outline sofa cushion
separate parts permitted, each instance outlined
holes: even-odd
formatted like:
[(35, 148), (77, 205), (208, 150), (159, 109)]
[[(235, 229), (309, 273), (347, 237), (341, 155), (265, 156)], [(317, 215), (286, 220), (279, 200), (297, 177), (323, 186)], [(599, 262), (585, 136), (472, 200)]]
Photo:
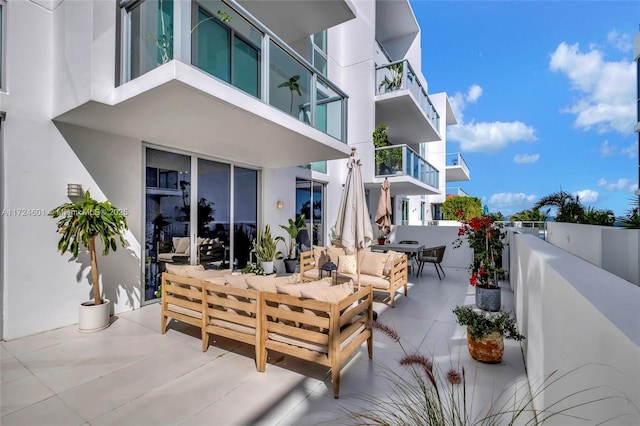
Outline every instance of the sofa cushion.
[(166, 265), (166, 270), (168, 273), (185, 277), (189, 277), (188, 273), (196, 271), (204, 271), (204, 265), (176, 265), (168, 263)]
[(302, 289), (308, 289), (313, 287), (326, 288), (331, 286), (331, 278), (327, 277), (320, 280), (313, 281), (306, 283), (277, 283), (276, 286), (277, 293), (285, 294), (297, 297), (302, 297), (301, 293)]
[[(326, 248), (326, 253), (329, 258), (333, 263), (338, 264), (339, 260), (339, 256), (345, 255), (346, 254), (344, 248), (332, 246), (330, 246)], [(317, 266), (322, 266), (322, 263)]]
[(188, 251), (190, 247), (190, 238), (188, 237), (180, 237), (182, 238), (178, 238), (177, 245), (175, 238), (174, 241), (175, 253), (178, 254), (188, 254)]
[(374, 252), (369, 251), (364, 253), (362, 260), (360, 264), (360, 273), (363, 274), (381, 277), (383, 274), (383, 270), (387, 260), (388, 256), (386, 253), (382, 253)]
[(313, 251), (315, 263), (317, 267), (319, 267), (323, 265), (328, 259), (326, 248), (321, 246), (317, 246), (313, 245)]
[(301, 289), (301, 296), (307, 298), (329, 302), (338, 302), (352, 294), (354, 289), (353, 281), (349, 281), (348, 283), (332, 286), (326, 288), (322, 287), (309, 286), (306, 288)]
[(225, 275), (229, 274), (232, 270), (229, 269), (225, 270), (187, 270), (187, 277), (204, 280), (205, 281), (216, 284), (225, 285), (226, 283), (225, 279)]
[[(360, 286), (371, 286), (378, 289), (388, 290), (390, 287), (390, 282), (388, 278), (363, 274), (361, 272), (360, 279)], [(353, 281), (357, 286), (357, 274), (345, 274), (344, 277), (347, 277), (353, 280)]]
[(391, 250), (386, 253), (388, 257), (383, 269), (383, 275), (388, 277), (389, 275), (390, 277), (391, 270), (393, 266), (393, 262), (397, 259), (405, 255), (401, 252), (396, 252)]
[(254, 289), (260, 291), (265, 291), (275, 293), (277, 292), (276, 284), (295, 283), (296, 275), (279, 277), (275, 276), (269, 276), (253, 275), (245, 278), (246, 283), (250, 289)]
[(305, 271), (304, 276), (300, 278), (303, 279), (317, 280), (320, 278), (319, 273), (320, 275), (320, 270), (318, 267)]
[(253, 276), (255, 274), (243, 274), (231, 273), (233, 274), (228, 274), (224, 276), (225, 282), (228, 286), (236, 288), (247, 289), (248, 287), (245, 278), (249, 276)]
[(354, 274), (357, 272), (356, 255), (341, 255), (338, 259), (338, 273), (345, 273)]

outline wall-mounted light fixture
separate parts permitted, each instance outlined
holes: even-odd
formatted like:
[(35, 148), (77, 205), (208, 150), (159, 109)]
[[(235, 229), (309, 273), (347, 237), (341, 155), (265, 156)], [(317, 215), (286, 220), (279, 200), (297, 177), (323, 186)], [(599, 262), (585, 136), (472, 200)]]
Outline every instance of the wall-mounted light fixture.
[(283, 202), (284, 201), (281, 200), (277, 201), (277, 207), (278, 209), (282, 209), (283, 207)]
[(79, 197), (83, 196), (83, 192), (82, 185), (80, 184), (75, 184), (69, 183), (67, 186), (67, 196), (72, 197)]

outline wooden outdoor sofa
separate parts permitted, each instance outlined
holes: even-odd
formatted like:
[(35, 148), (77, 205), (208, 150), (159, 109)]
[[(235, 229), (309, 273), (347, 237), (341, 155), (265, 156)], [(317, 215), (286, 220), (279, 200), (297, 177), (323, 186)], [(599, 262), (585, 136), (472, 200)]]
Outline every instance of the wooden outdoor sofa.
[[(362, 251), (358, 260), (360, 264), (360, 286), (371, 286), (374, 292), (381, 292), (388, 293), (390, 306), (395, 307), (395, 293), (404, 288), (404, 295), (407, 296), (408, 280), (408, 260), (406, 254), (393, 252), (379, 253), (367, 249)], [(329, 260), (338, 266), (337, 279), (338, 283), (350, 280), (357, 284), (357, 273), (353, 270), (347, 272), (341, 263), (349, 257), (343, 248), (335, 247), (320, 247), (314, 246), (313, 250), (304, 252), (300, 256), (300, 276), (304, 279), (318, 279), (322, 265)]]
[(199, 327), (201, 332), (202, 350), (207, 351), (209, 344), (209, 335), (218, 335), (254, 346), (256, 367), (259, 372), (265, 371), (268, 351), (272, 350), (323, 365), (331, 368), (334, 397), (339, 397), (340, 371), (342, 366), (367, 340), (368, 354), (372, 357), (373, 343), (372, 330), (364, 324), (373, 319), (373, 296), (370, 288), (362, 288), (354, 291), (352, 283), (331, 287), (327, 280), (310, 283), (283, 283), (272, 286), (267, 277), (261, 278), (255, 288), (241, 288), (242, 276), (213, 277), (210, 281), (174, 274), (162, 273), (162, 313), (161, 332), (165, 334), (167, 321), (171, 318)]

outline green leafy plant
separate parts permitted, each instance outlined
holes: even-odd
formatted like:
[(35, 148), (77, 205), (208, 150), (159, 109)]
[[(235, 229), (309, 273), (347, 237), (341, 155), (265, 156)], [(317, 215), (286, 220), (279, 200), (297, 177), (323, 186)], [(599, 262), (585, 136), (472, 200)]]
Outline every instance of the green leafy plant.
[(261, 265), (253, 263), (247, 263), (246, 266), (241, 269), (241, 273), (246, 274), (253, 273), (257, 275), (265, 275), (264, 269), (263, 269)]
[(305, 221), (305, 214), (299, 214), (296, 219), (288, 219), (288, 225), (278, 225), (287, 232), (288, 236), (288, 241), (281, 240), (285, 245), (286, 249), (286, 253), (281, 253), (289, 259), (295, 259), (294, 250), (296, 238), (301, 230), (306, 228)]
[(253, 242), (253, 247), (256, 252), (256, 254), (258, 261), (267, 262), (282, 258), (282, 254), (277, 251), (277, 242), (283, 240), (282, 237), (278, 237), (274, 238), (271, 233), (270, 226), (266, 224), (263, 230), (258, 230), (255, 240)]
[(483, 215), (483, 210), (481, 201), (478, 197), (458, 196), (454, 196), (446, 199), (442, 205), (443, 216), (444, 220), (458, 220), (457, 210), (461, 210), (463, 213), (463, 217), (465, 220), (469, 220), (475, 217), (479, 217)]
[(128, 228), (124, 212), (114, 207), (109, 201), (99, 202), (91, 198), (90, 191), (86, 191), (84, 196), (80, 201), (65, 203), (53, 209), (49, 214), (52, 218), (57, 219), (57, 232), (62, 235), (57, 247), (62, 254), (70, 250), (73, 258), (78, 258), (80, 244), (89, 250), (91, 265), (91, 276), (94, 304), (98, 305), (102, 304), (99, 285), (99, 274), (96, 255), (96, 239), (99, 238), (103, 245), (102, 256), (108, 255), (111, 250), (116, 251), (118, 239), (123, 248), (125, 244), (123, 234)]
[(640, 229), (640, 197), (632, 200), (631, 206), (627, 213), (625, 217), (621, 218), (621, 223), (623, 227), (630, 229)]
[(452, 310), (459, 325), (467, 326), (467, 330), (472, 339), (477, 340), (482, 338), (494, 332), (500, 333), (504, 338), (511, 339), (518, 341), (524, 340), (525, 337), (518, 332), (515, 319), (507, 312), (489, 312), (467, 306), (457, 306)]
[(300, 79), (300, 75), (294, 75), (286, 81), (278, 85), (277, 87), (280, 88), (286, 87), (290, 89), (290, 94), (291, 98), (290, 105), (290, 113), (292, 116), (293, 104), (293, 95), (294, 91), (301, 97), (302, 95), (298, 81)]
[(399, 62), (385, 67), (390, 71), (391, 77), (390, 79), (386, 78), (380, 83), (379, 88), (385, 88), (385, 92), (398, 89), (402, 87), (403, 78), (403, 74), (404, 62)]

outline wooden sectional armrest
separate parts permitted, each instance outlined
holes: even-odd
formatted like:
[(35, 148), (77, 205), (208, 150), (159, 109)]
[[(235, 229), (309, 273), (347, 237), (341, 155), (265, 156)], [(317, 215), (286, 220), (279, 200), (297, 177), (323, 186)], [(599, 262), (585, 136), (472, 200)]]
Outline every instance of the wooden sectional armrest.
[(300, 254), (300, 281), (303, 281), (305, 272), (314, 269), (316, 266), (316, 261), (314, 257), (314, 251), (305, 251)]

